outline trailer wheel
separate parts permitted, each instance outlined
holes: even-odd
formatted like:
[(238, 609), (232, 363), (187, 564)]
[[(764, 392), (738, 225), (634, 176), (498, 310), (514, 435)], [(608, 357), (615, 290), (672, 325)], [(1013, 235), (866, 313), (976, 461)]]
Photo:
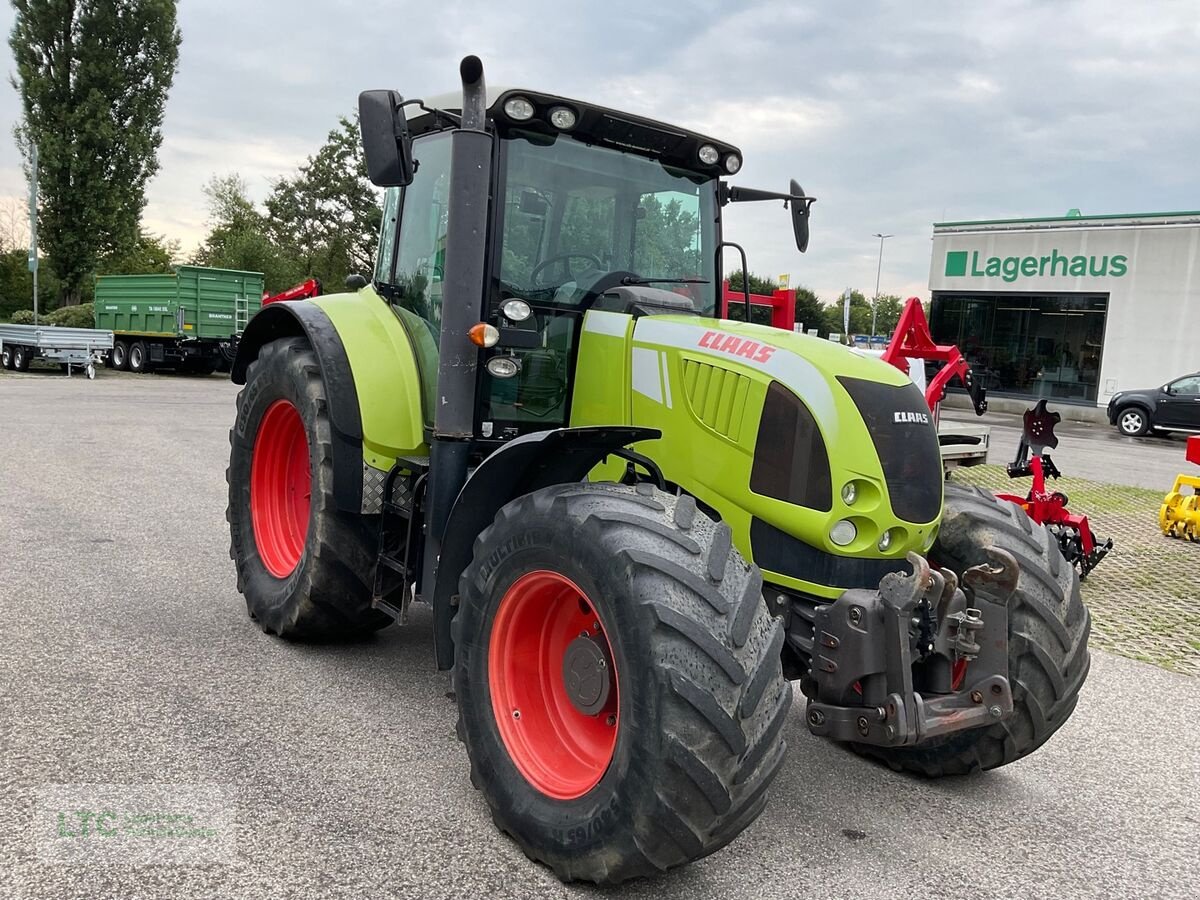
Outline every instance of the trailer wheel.
[(372, 536), (360, 517), (337, 511), (333, 495), (331, 431), (327, 396), (317, 357), (303, 338), (286, 338), (267, 343), (249, 367), (245, 386), (238, 395), (236, 421), (230, 433), (231, 451), (227, 478), (229, 489), (230, 554), (236, 564), (239, 591), (244, 594), (249, 612), (266, 632), (296, 640), (328, 640), (363, 634), (390, 624), (391, 618), (371, 606), (371, 585), (375, 555)]
[(110, 357), (112, 367), (119, 371), (127, 371), (129, 367), (129, 348), (126, 342), (118, 340), (114, 344)]
[(762, 602), (762, 575), (733, 549), (728, 526), (709, 519), (689, 496), (676, 498), (647, 486), (575, 483), (544, 488), (508, 503), (476, 541), (473, 561), (460, 580), (461, 602), (452, 627), (456, 645), (455, 690), (460, 711), (459, 732), (471, 760), (473, 784), (482, 792), (497, 824), (532, 858), (549, 865), (561, 879), (614, 883), (668, 869), (712, 853), (733, 839), (758, 816), (786, 751), (782, 734), (792, 690), (780, 671), (783, 631)]
[(32, 359), (32, 355), (26, 347), (17, 344), (13, 353), (13, 366), (15, 370), (24, 372), (28, 370)]
[(148, 372), (149, 368), (148, 350), (146, 344), (141, 341), (136, 341), (129, 347), (128, 356), (128, 367), (129, 371), (140, 374)]
[(11, 370), (14, 368), (13, 353), (12, 348), (8, 345), (4, 345), (0, 350), (0, 365), (2, 365), (4, 369)]
[(964, 731), (912, 748), (885, 748), (854, 745), (858, 752), (880, 759), (892, 767), (934, 777), (967, 773), (1001, 767), (1039, 749), (1066, 721), (1074, 709), (1091, 664), (1087, 646), (1091, 618), (1081, 599), (1077, 571), (1063, 558), (1057, 540), (1045, 526), (1034, 523), (1020, 507), (977, 488), (945, 484), (945, 510), (938, 537), (930, 553), (930, 559), (960, 575), (968, 568), (988, 561), (984, 549), (992, 545), (1014, 554), (1020, 569), (1017, 587), (1009, 603), (1009, 673), (1015, 710), (1007, 719), (992, 726)]

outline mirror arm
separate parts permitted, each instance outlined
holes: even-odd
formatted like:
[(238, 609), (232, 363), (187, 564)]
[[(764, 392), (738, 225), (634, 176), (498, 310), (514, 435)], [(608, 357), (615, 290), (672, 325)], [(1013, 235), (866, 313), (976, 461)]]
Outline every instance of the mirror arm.
[(782, 200), (786, 203), (791, 201), (802, 202), (809, 206), (817, 199), (798, 194), (784, 193), (729, 185), (721, 181), (719, 199), (722, 206), (732, 202), (754, 202), (768, 200)]

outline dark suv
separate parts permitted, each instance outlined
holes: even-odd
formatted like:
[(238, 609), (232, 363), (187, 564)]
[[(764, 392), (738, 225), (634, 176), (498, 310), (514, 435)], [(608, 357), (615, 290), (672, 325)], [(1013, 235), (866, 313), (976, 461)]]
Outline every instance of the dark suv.
[(1117, 392), (1109, 401), (1107, 411), (1109, 421), (1123, 434), (1130, 436), (1140, 436), (1151, 430), (1200, 432), (1200, 373), (1194, 373), (1177, 379), (1159, 387), (1147, 389)]

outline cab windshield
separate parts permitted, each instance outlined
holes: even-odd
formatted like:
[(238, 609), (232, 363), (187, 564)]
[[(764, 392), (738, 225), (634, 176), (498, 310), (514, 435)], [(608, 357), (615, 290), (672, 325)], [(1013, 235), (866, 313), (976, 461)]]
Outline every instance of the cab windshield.
[(648, 282), (689, 298), (697, 312), (711, 316), (716, 309), (715, 258), (717, 220), (714, 180), (629, 153), (585, 144), (563, 136), (551, 141), (543, 136), (516, 132), (505, 142), (506, 177), (499, 268), (501, 297), (518, 296), (537, 302), (573, 307), (627, 280)]

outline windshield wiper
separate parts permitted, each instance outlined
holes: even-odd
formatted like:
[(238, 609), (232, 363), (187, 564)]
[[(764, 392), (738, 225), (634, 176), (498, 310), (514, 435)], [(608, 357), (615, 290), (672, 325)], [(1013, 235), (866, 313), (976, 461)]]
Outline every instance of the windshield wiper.
[(665, 283), (668, 284), (708, 284), (710, 280), (699, 278), (643, 278), (632, 276), (626, 276), (621, 279), (621, 284), (626, 285), (648, 285)]

